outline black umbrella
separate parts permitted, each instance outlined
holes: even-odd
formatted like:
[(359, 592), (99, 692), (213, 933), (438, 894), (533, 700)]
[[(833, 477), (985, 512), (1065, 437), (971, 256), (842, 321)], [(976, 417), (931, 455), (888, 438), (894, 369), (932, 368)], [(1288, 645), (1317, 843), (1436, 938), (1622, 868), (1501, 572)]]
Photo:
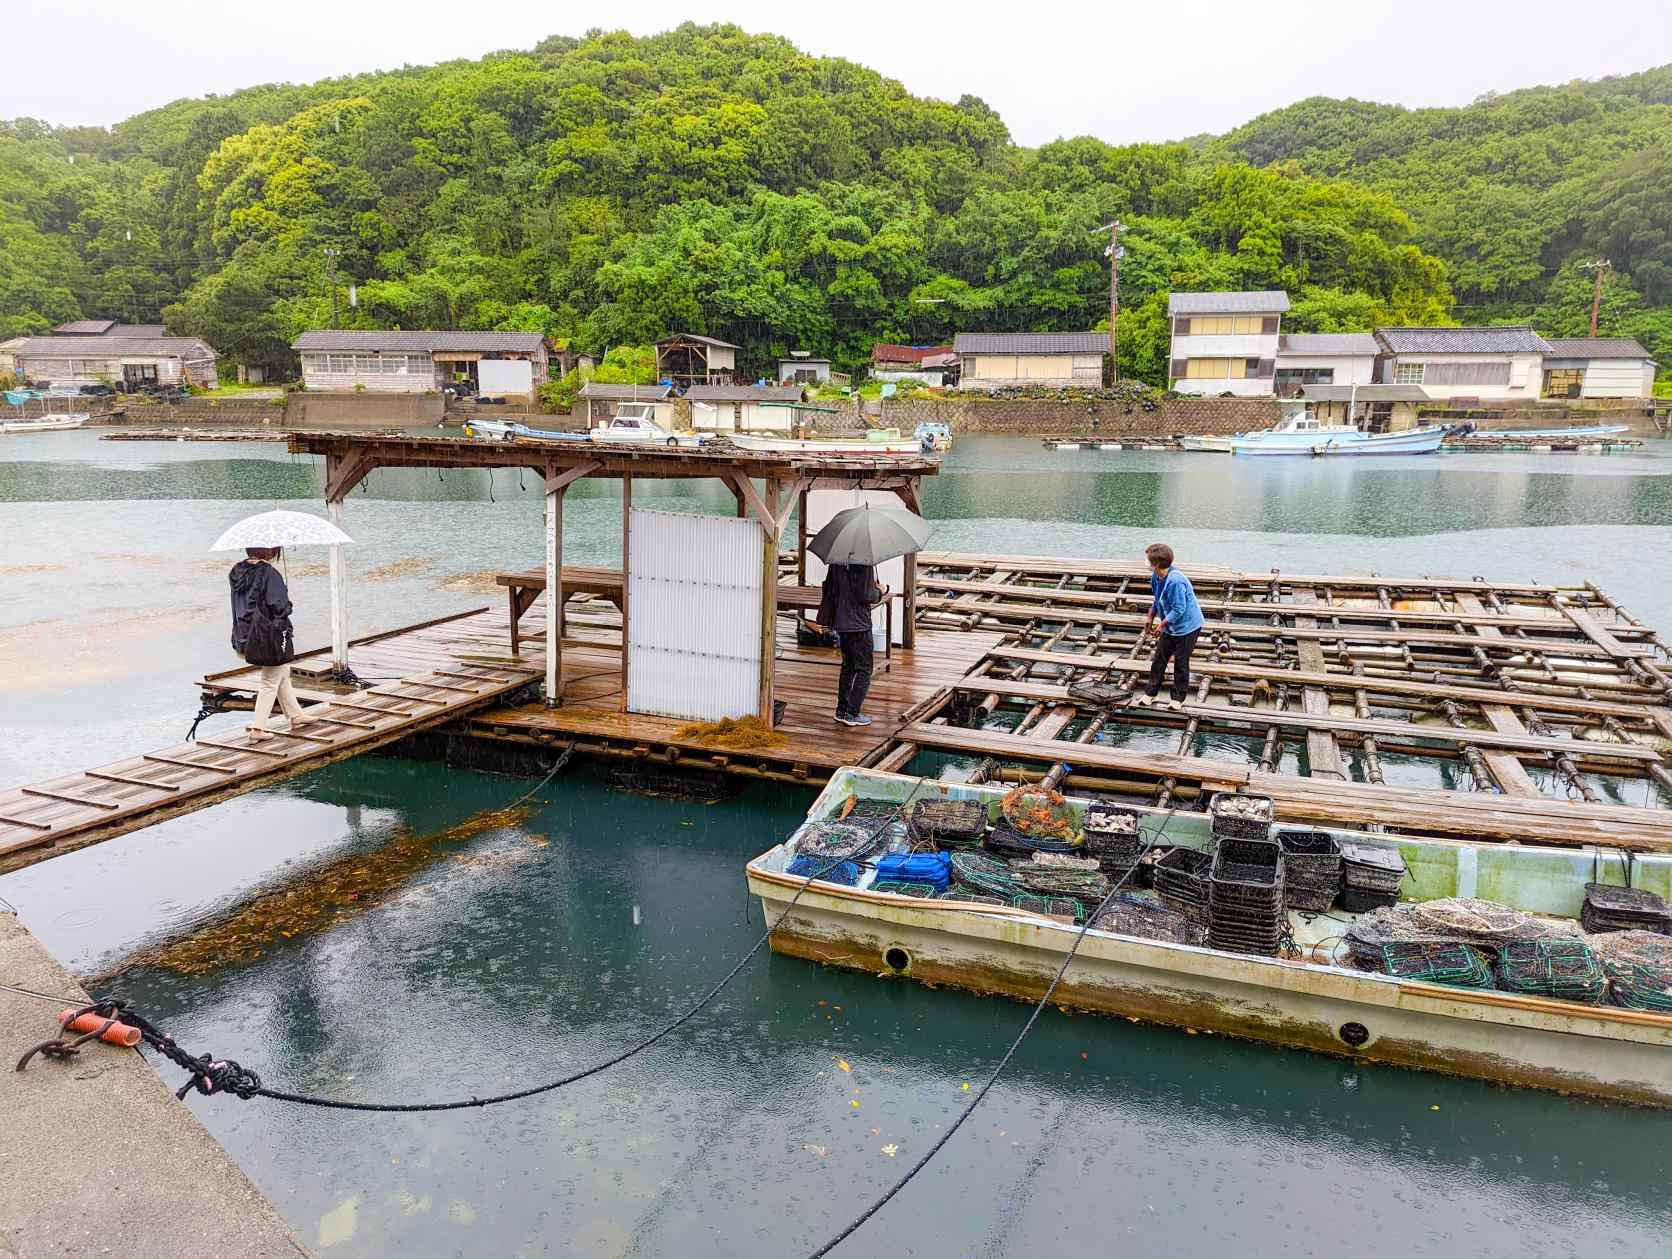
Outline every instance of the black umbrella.
[(932, 532), (932, 526), (921, 517), (903, 508), (863, 505), (838, 512), (809, 542), (809, 550), (828, 564), (874, 565), (896, 557), (921, 550)]

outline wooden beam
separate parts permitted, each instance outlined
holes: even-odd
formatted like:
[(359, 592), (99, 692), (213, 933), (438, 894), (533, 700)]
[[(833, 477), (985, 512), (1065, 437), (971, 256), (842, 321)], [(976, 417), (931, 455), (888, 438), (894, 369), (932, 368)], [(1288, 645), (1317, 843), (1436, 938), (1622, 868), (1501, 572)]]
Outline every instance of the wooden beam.
[(766, 532), (775, 545), (782, 526), (773, 507), (769, 507), (762, 495), (754, 486), (751, 478), (733, 473), (726, 478), (733, 486), (735, 490), (743, 496), (754, 510), (764, 532)]
[[(624, 477), (622, 495), (623, 500), (622, 519), (622, 568), (623, 582), (621, 608), (621, 692), (618, 710), (624, 713), (628, 711), (630, 651), (629, 589), (631, 580), (630, 527), (632, 509), (632, 477)], [(547, 651), (551, 650), (551, 644), (547, 644)]]
[(326, 471), (325, 500), (328, 504), (339, 502), (363, 480), (378, 465), (369, 454), (352, 452), (347, 453), (334, 451), (326, 455)]
[(601, 466), (596, 460), (567, 467), (549, 466), (543, 472), (546, 493), (549, 495), (560, 492), (576, 481), (594, 474)]
[[(1483, 751), (1483, 760), (1498, 787), (1509, 794), (1526, 797), (1542, 796), (1539, 789), (1516, 756), (1503, 751)], [(1500, 704), (1481, 704), (1481, 712), (1493, 729), (1499, 733), (1526, 734), (1525, 727), (1509, 706)], [(1458, 592), (1454, 597), (1460, 607), (1471, 616), (1485, 611), (1484, 606), (1474, 592)], [(1473, 631), (1482, 638), (1502, 639), (1501, 631), (1495, 626), (1476, 624)]]
[[(1308, 767), (1310, 776), (1338, 779), (1346, 779), (1340, 749), (1333, 735), (1328, 730), (1312, 730), (1307, 733)], [(1297, 640), (1296, 653), (1302, 669), (1314, 672), (1327, 672), (1320, 640), (1312, 638)], [(1329, 716), (1330, 710), (1327, 692), (1318, 686), (1304, 686), (1302, 692), (1303, 711), (1316, 716)], [(1315, 589), (1309, 587), (1294, 591), (1293, 602), (1300, 607), (1313, 607), (1319, 603)], [(1297, 628), (1316, 629), (1319, 623), (1314, 616), (1297, 615), (1295, 621)]]

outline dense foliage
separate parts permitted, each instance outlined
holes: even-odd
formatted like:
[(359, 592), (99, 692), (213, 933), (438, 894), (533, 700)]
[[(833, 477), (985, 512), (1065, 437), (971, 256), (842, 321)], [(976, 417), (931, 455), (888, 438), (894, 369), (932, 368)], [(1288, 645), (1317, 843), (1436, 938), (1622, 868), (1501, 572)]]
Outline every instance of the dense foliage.
[(323, 249), (337, 248), (344, 326), (538, 329), (588, 348), (644, 343), (677, 328), (738, 341), (752, 371), (794, 347), (828, 352), (849, 368), (864, 362), (873, 341), (939, 341), (958, 329), (1083, 329), (1107, 319), (1108, 273), (1099, 225), (1122, 218), (1122, 372), (1155, 380), (1164, 375), (1169, 288), (1287, 288), (1294, 330), (1361, 330), (1378, 323), (1533, 319), (1553, 335), (1584, 331), (1588, 277), (1574, 264), (1596, 253), (1612, 259), (1604, 330), (1639, 335), (1672, 364), (1672, 70), (1485, 99), (1465, 109), (1412, 111), (1351, 101), (1308, 100), (1203, 144), (1110, 145), (1083, 137), (1023, 150), (981, 100), (927, 101), (867, 69), (728, 26), (687, 26), (651, 39), (601, 32), (479, 60), (177, 102), (105, 130), (0, 122), (0, 333), (34, 331), (75, 316), (157, 320), (215, 343), (228, 361), (293, 368), (288, 341), (331, 317)]

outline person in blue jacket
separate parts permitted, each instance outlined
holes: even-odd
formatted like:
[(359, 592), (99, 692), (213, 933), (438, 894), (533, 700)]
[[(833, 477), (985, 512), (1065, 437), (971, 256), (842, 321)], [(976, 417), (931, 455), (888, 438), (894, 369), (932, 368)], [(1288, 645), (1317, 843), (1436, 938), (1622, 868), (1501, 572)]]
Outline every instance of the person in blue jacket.
[(1189, 661), (1205, 620), (1189, 579), (1174, 567), (1174, 553), (1168, 545), (1158, 543), (1147, 547), (1145, 554), (1151, 569), (1152, 606), (1146, 618), (1145, 633), (1159, 633), (1146, 689), (1132, 701), (1140, 706), (1150, 704), (1158, 697), (1169, 659), (1173, 662), (1173, 678), (1168, 707), (1179, 711), (1188, 697), (1190, 682)]

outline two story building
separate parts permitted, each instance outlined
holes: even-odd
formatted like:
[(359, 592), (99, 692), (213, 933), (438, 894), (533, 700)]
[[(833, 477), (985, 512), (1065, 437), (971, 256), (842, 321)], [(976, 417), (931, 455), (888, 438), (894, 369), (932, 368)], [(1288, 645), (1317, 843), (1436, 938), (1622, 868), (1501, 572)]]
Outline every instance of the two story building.
[(1171, 293), (1168, 308), (1172, 326), (1169, 375), (1172, 387), (1183, 393), (1207, 395), (1269, 396), (1274, 392), (1282, 314), (1290, 308), (1287, 293), (1279, 291)]
[(1375, 336), (1381, 351), (1379, 382), (1421, 386), (1431, 400), (1438, 403), (1470, 403), (1478, 401), (1530, 401), (1538, 398), (1543, 385), (1542, 366), (1551, 346), (1529, 326), (1496, 327), (1400, 327), (1375, 329)]
[(1093, 388), (1101, 387), (1109, 343), (1108, 333), (997, 333), (961, 332), (956, 335), (953, 348), (960, 367), (960, 388), (986, 390), (1022, 386), (1057, 388), (1077, 385)]

